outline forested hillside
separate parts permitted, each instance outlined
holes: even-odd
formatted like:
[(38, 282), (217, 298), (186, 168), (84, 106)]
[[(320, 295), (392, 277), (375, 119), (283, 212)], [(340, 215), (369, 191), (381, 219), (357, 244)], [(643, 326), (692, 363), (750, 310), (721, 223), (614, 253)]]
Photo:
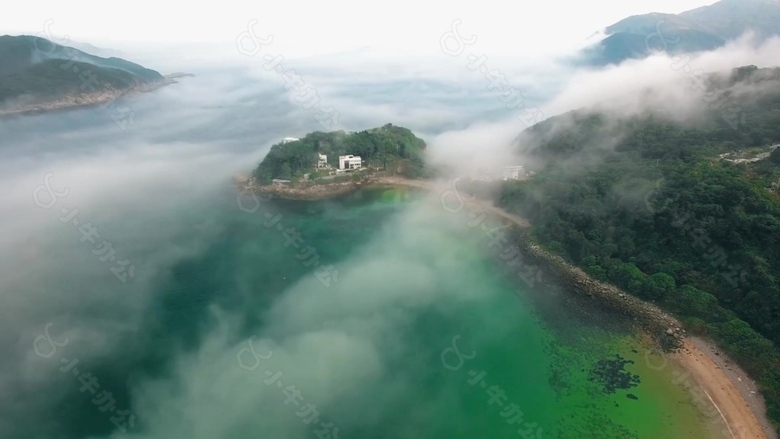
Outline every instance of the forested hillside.
[(348, 134), (344, 131), (328, 132), (315, 132), (307, 134), (304, 138), (295, 141), (273, 145), (270, 151), (254, 172), (255, 178), (262, 183), (267, 183), (276, 178), (287, 179), (301, 177), (304, 173), (316, 171), (318, 154), (327, 155), (329, 164), (334, 167), (338, 167), (340, 155), (355, 155), (361, 157), (365, 166), (394, 170), (400, 168), (405, 175), (412, 177), (419, 175), (423, 172), (423, 151), (426, 146), (425, 142), (414, 135), (409, 129), (387, 124), (381, 127)]
[(138, 84), (160, 81), (164, 78), (157, 72), (119, 58), (103, 58), (91, 55), (72, 48), (59, 45), (39, 37), (29, 36), (6, 36), (0, 36), (0, 101), (24, 96), (36, 99), (49, 99), (71, 94), (78, 95), (108, 88), (121, 91), (127, 90)]
[[(583, 110), (538, 124), (524, 136), (523, 151), (538, 164), (537, 177), (527, 182), (510, 182), (503, 186), (499, 204), (532, 220), (534, 237), (546, 248), (561, 255), (599, 279), (611, 282), (642, 298), (659, 303), (686, 321), (692, 330), (715, 337), (762, 384), (773, 421), (780, 422), (780, 355), (776, 348), (780, 343), (780, 200), (775, 179), (780, 172), (780, 153), (770, 154), (773, 144), (780, 144), (780, 75), (777, 70), (760, 70), (752, 67), (737, 69), (720, 84), (732, 88), (732, 98), (751, 110), (749, 118), (735, 129), (714, 113), (704, 122), (687, 126), (651, 112), (617, 121), (600, 113)], [(745, 150), (762, 152), (769, 158), (743, 163), (730, 162), (728, 157), (740, 157)]]

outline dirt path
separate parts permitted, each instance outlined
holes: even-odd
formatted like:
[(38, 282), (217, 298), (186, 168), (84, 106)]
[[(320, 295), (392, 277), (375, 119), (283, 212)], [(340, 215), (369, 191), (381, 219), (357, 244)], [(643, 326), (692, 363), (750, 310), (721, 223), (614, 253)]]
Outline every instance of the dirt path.
[[(440, 182), (421, 180), (412, 180), (396, 177), (384, 177), (373, 182), (373, 184), (397, 186), (405, 186), (426, 189), (432, 192), (443, 195), (446, 191), (453, 190), (445, 184)], [(524, 228), (530, 227), (530, 223), (524, 218), (509, 213), (491, 203), (478, 200), (473, 200), (464, 194), (462, 194), (463, 201), (467, 205), (476, 206), (483, 210), (508, 220), (514, 224)]]

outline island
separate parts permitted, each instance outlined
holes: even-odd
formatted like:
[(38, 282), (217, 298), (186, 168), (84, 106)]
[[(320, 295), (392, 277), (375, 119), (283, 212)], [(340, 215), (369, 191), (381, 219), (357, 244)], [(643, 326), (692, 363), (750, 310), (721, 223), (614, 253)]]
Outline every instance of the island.
[(265, 158), (248, 178), (238, 179), (244, 187), (262, 195), (289, 199), (314, 200), (338, 196), (354, 191), (369, 184), (380, 184), (394, 178), (417, 179), (427, 177), (431, 175), (424, 162), (425, 141), (417, 137), (409, 129), (389, 124), (380, 127), (351, 133), (343, 131), (309, 133), (301, 139), (289, 137), (272, 146)]
[(60, 45), (43, 38), (32, 36), (6, 36), (0, 36), (0, 117), (35, 113), (102, 104), (109, 104), (111, 109), (115, 100), (121, 97), (151, 91), (166, 85), (176, 83), (178, 78), (192, 75), (180, 73), (164, 76), (158, 72), (126, 60), (114, 57), (106, 58), (95, 56), (74, 48)]

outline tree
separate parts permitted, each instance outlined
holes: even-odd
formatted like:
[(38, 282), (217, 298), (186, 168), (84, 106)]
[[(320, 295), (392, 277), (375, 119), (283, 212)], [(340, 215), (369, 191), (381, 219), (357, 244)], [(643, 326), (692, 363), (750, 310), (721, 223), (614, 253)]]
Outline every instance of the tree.
[(676, 285), (674, 278), (665, 273), (656, 273), (648, 278), (643, 285), (643, 291), (644, 295), (654, 300), (663, 300), (676, 289)]
[(383, 170), (387, 171), (387, 165), (388, 159), (394, 156), (396, 152), (396, 148), (390, 140), (386, 138), (381, 138), (378, 143), (378, 156), (383, 166)]
[(756, 363), (760, 363), (758, 356), (762, 356), (769, 355), (773, 348), (772, 343), (762, 337), (757, 333), (745, 322), (739, 319), (735, 318), (730, 320), (720, 328), (720, 333), (736, 354), (745, 357), (751, 357)]
[(289, 163), (283, 163), (281, 167), (280, 173), (280, 177), (283, 178), (291, 178), (292, 176), (292, 172), (291, 167)]
[(637, 293), (641, 292), (642, 287), (647, 277), (637, 266), (632, 263), (621, 263), (612, 268), (608, 273), (609, 278), (611, 281), (633, 293)]
[(590, 276), (599, 280), (606, 280), (607, 278), (606, 272), (601, 266), (597, 265), (592, 265), (586, 268), (586, 273)]
[(773, 163), (777, 165), (780, 165), (780, 147), (778, 147), (773, 150), (769, 157), (769, 160)]

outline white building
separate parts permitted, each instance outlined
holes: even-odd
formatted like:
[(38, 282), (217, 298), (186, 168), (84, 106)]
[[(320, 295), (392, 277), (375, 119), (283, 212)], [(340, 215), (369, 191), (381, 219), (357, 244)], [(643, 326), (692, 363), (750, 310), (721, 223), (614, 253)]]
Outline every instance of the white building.
[(326, 169), (328, 168), (327, 155), (322, 154), (318, 154), (318, 161), (317, 168), (320, 169)]
[(357, 170), (362, 168), (362, 160), (360, 156), (347, 155), (343, 156), (339, 156), (339, 170)]
[(522, 178), (526, 176), (525, 170), (523, 166), (507, 166), (504, 170), (504, 174), (503, 176), (504, 180), (512, 179), (517, 180)]
[(300, 140), (298, 138), (290, 137), (285, 137), (282, 141), (283, 145), (284, 144), (292, 142)]

